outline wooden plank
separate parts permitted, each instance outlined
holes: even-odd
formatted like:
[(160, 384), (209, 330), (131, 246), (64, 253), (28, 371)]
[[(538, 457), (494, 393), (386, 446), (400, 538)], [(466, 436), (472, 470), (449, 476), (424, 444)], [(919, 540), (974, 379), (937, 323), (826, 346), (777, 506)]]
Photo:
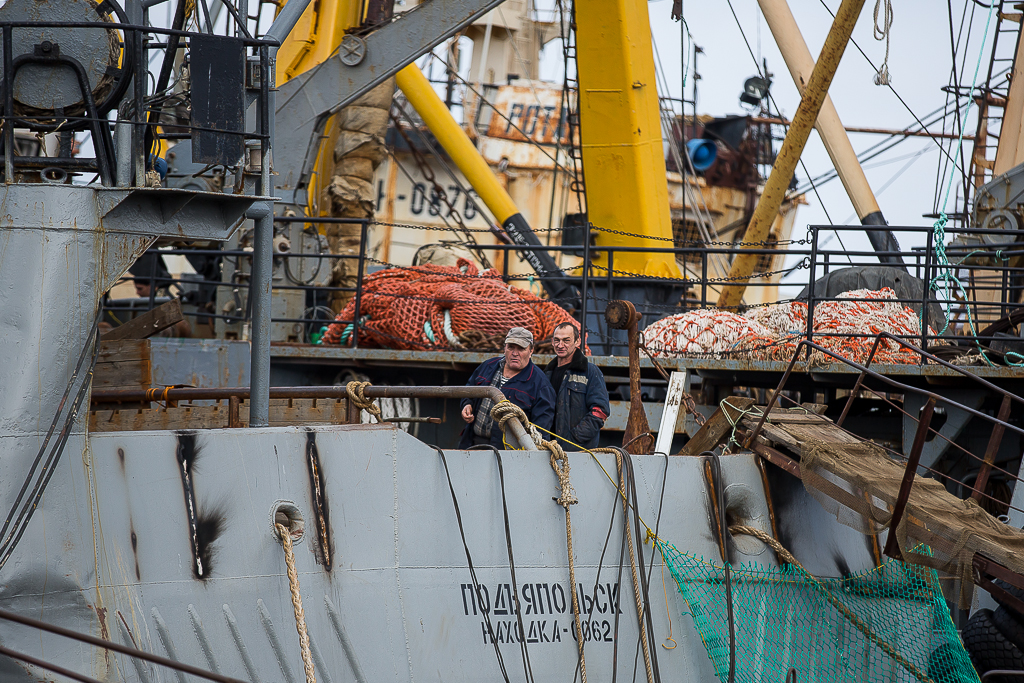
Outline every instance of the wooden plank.
[[(748, 398), (730, 397), (712, 414), (705, 424), (694, 435), (677, 455), (694, 456), (717, 447), (731, 432), (733, 428), (733, 423), (741, 419), (743, 412), (753, 405), (754, 399)], [(729, 406), (727, 415), (724, 406)]]
[(143, 361), (116, 361), (97, 364), (94, 371), (93, 384), (94, 388), (137, 388), (141, 387), (148, 388), (151, 384), (152, 379), (151, 368), (151, 363), (148, 359)]
[(149, 360), (151, 356), (151, 346), (149, 340), (141, 339), (127, 339), (107, 341), (101, 340), (99, 354), (97, 358), (97, 364), (114, 361)]
[(179, 299), (172, 300), (142, 314), (102, 335), (101, 341), (128, 339), (144, 339), (184, 320)]
[(780, 412), (772, 411), (769, 417), (770, 421), (777, 424), (787, 423), (808, 424), (814, 424), (831, 423), (828, 419), (822, 416), (801, 411), (797, 412)]

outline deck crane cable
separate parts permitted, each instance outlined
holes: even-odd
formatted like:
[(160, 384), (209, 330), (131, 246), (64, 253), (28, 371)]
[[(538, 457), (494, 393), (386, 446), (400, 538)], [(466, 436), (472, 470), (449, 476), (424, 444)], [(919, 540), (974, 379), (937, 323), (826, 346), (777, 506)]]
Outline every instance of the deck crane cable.
[[(744, 31), (733, 6), (731, 0), (728, 0), (729, 7), (746, 46), (751, 57), (754, 62), (755, 68), (759, 76), (766, 78), (761, 66), (754, 53)], [(818, 200), (826, 217), (830, 224), (834, 224), (828, 212), (824, 202), (813, 179), (810, 174), (802, 157), (799, 161), (800, 165), (808, 179), (811, 188)], [(837, 238), (851, 264), (852, 264), (852, 258), (849, 253), (838, 232), (834, 232)], [(768, 96), (770, 104), (774, 106), (777, 112), (782, 113), (769, 90)], [(803, 194), (799, 190), (793, 194)]]
[[(959, 89), (958, 85), (963, 79), (962, 70), (967, 67), (964, 59), (960, 76), (957, 75), (957, 61), (960, 42), (964, 34), (964, 28), (967, 24), (967, 10), (970, 6), (971, 13), (970, 24), (973, 24), (974, 12), (972, 7), (967, 4), (964, 5), (960, 20), (959, 34), (954, 31), (954, 22), (952, 0), (947, 0), (947, 12), (949, 32), (949, 43), (951, 59), (950, 64), (950, 83), (957, 88), (945, 88), (947, 106), (951, 101), (959, 103)], [(946, 174), (951, 157), (940, 158), (936, 168), (935, 186), (933, 202), (933, 212), (937, 213), (939, 209), (942, 179)], [(954, 128), (962, 126), (962, 120), (960, 115), (959, 106), (952, 113)], [(947, 128), (947, 115), (944, 110), (941, 129), (945, 132)]]
[[(862, 163), (875, 158), (908, 140), (910, 136), (903, 135), (902, 131), (892, 133), (885, 138), (861, 151), (857, 155), (858, 161)], [(925, 123), (916, 123), (904, 129), (907, 133), (927, 132), (927, 127), (943, 121), (948, 114), (950, 104), (948, 103), (942, 107), (937, 108), (924, 116)], [(837, 178), (838, 174), (833, 167), (817, 176), (813, 179), (818, 182), (819, 186)], [(805, 192), (809, 189), (807, 185), (801, 185), (792, 194), (800, 194)], [(949, 155), (940, 144), (940, 148), (948, 159)], [(916, 129), (918, 125), (922, 126), (921, 130)]]
[(472, 560), (465, 534), (461, 513), (444, 452), (441, 448), (435, 445), (429, 445), (439, 454), (447, 478), (458, 525), (466, 556), (473, 589), (473, 600), (481, 604), (481, 610), (485, 623), (488, 636), (494, 649), (499, 668), (505, 683), (511, 683), (508, 674), (490, 619), (490, 610), (483, 610), (481, 596), (483, 595)]
[[(416, 146), (403, 128), (393, 109), (397, 109), (416, 132), (424, 144), (441, 165), (458, 189), (466, 195), (468, 201), (472, 202), (478, 211), (482, 211), (470, 192), (464, 187), (458, 177), (445, 161), (443, 157), (417, 126), (413, 125), (413, 120), (400, 101), (396, 99), (390, 115), (396, 130), (403, 138), (419, 170), (426, 180), (432, 185), (437, 201), (444, 203), (448, 210), (447, 216), (442, 216), (438, 206), (438, 214), (448, 227), (448, 217), (452, 217), (459, 227), (459, 231), (464, 233), (467, 237), (469, 242), (475, 245), (475, 239), (465, 224), (460, 214), (448, 198), (445, 189), (437, 181), (429, 164), (422, 156)], [(485, 268), (490, 267), (490, 263), (483, 251), (478, 248), (471, 248)]]
[[(893, 93), (902, 105), (912, 116), (923, 131), (927, 131), (927, 127), (894, 88), (891, 83), (886, 85)], [(852, 36), (850, 41), (871, 67), (876, 70), (878, 69)], [(929, 135), (945, 156), (955, 162), (943, 146), (939, 139), (934, 136)], [(835, 18), (835, 13), (828, 6), (824, 0), (818, 0), (821, 4), (832, 17)]]
[[(528, 143), (534, 146), (555, 165), (558, 169), (571, 174), (572, 170), (557, 161), (556, 156), (552, 156), (547, 150), (545, 145), (533, 139), (507, 115), (496, 108), (492, 107), (493, 113), (496, 115), (512, 129), (524, 137)], [(483, 102), (487, 101), (485, 96), (468, 81), (457, 73), (453, 73), (454, 78), (469, 91)]]
[[(759, 76), (766, 78), (761, 66), (753, 51), (733, 6), (731, 0), (728, 0), (729, 7), (734, 19), (750, 55), (754, 62), (755, 68)], [(826, 217), (830, 224), (834, 224), (828, 212), (824, 202), (813, 179), (810, 174), (802, 157), (799, 162), (804, 172), (808, 179), (810, 186), (818, 200)], [(781, 111), (774, 99), (770, 91), (768, 94), (769, 101), (781, 115)], [(843, 248), (844, 252), (848, 251), (843, 243), (840, 235), (836, 231), (835, 235), (839, 240), (840, 244)], [(847, 253), (847, 257), (852, 264), (852, 257)]]
[[(91, 354), (89, 342), (85, 344), (60, 401), (53, 419), (15, 501), (7, 515), (3, 526), (0, 530), (0, 570), (5, 565), (20, 541), (56, 468), (70, 434), (71, 429), (91, 385), (91, 378), (100, 349), (98, 325), (103, 315), (98, 311), (86, 340), (93, 340)], [(38, 470), (39, 464), (50, 443), (73, 387), (86, 361), (91, 356), (91, 361), (57, 435), (57, 440), (46, 457), (42, 472), (16, 518), (15, 513)]]
[[(656, 83), (658, 91), (666, 93), (666, 98), (659, 98), (659, 113), (662, 126), (663, 138), (667, 141), (669, 149), (677, 168), (682, 171), (685, 163), (689, 174), (695, 178), (697, 174), (688, 155), (680, 149), (680, 145), (673, 132), (675, 113), (671, 104), (667, 107), (663, 104), (669, 93), (668, 82), (665, 76), (655, 38), (652, 32), (651, 39), (655, 62)], [(684, 203), (689, 203), (696, 218), (697, 227), (702, 239), (706, 243), (710, 243), (719, 237), (702, 191), (699, 186), (695, 189), (685, 179), (686, 174), (684, 172), (682, 187), (684, 194)], [(719, 263), (719, 267), (728, 270), (728, 264), (723, 254), (716, 254), (716, 259)]]
[[(968, 67), (967, 51), (970, 44), (971, 35), (970, 31), (974, 24), (976, 8), (970, 5), (971, 12), (968, 20), (966, 4), (961, 16), (959, 34), (954, 38), (951, 8), (951, 2), (948, 2), (951, 56), (950, 77), (952, 88), (946, 88), (948, 95), (958, 99), (961, 91), (961, 84), (964, 80), (965, 71)], [(942, 189), (942, 178), (949, 167), (949, 163), (954, 160), (948, 156), (943, 162), (941, 170), (937, 169), (936, 193), (935, 202), (938, 211), (939, 195)], [(967, 187), (969, 167), (965, 160), (962, 144), (957, 151), (956, 156), (959, 160), (959, 168), (963, 186)], [(954, 127), (962, 131), (965, 124), (967, 113), (962, 115), (958, 107), (954, 112)], [(962, 54), (959, 77), (957, 73), (957, 53), (960, 48), (960, 40), (963, 39)], [(949, 146), (952, 152), (952, 141)], [(981, 50), (985, 50), (983, 42)], [(965, 24), (967, 28), (965, 38)]]
[(527, 635), (523, 623), (511, 536), (502, 457), (498, 449), (489, 444), (471, 446), (469, 450), (491, 450), (495, 457), (498, 471), (502, 502), (504, 528), (512, 589), (512, 599), (516, 614), (520, 646), (527, 683), (535, 683), (536, 679), (533, 672), (527, 645)]

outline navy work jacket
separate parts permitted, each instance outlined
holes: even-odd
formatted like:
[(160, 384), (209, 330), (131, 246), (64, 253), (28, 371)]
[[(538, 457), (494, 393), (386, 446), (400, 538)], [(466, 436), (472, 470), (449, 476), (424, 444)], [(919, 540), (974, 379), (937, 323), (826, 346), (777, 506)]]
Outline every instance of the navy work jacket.
[[(555, 433), (560, 437), (559, 441), (565, 451), (579, 451), (575, 444), (590, 449), (598, 446), (599, 433), (610, 412), (609, 397), (603, 375), (597, 366), (589, 362), (581, 350), (577, 348), (557, 394), (555, 416)], [(544, 368), (549, 380), (557, 366), (557, 357)]]
[[(531, 422), (544, 429), (552, 430), (555, 414), (554, 408), (555, 398), (554, 391), (548, 378), (531, 360), (525, 368), (513, 377), (507, 380), (500, 390), (508, 400), (522, 408)], [(475, 369), (466, 386), (490, 386), (502, 356), (484, 362)], [(465, 449), (473, 444), (473, 423), (467, 424), (461, 435), (458, 448)], [(491, 431), (491, 444), (500, 449), (505, 449), (502, 432), (496, 421)], [(471, 404), (475, 415), (482, 399), (475, 399), (462, 399), (459, 410)], [(541, 432), (543, 438), (548, 438), (547, 433)]]

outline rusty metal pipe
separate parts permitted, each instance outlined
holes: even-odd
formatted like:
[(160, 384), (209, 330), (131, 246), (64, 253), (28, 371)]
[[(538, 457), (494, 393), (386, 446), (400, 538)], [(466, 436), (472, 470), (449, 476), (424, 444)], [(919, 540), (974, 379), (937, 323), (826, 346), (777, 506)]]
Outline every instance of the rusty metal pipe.
[(935, 398), (929, 398), (921, 412), (913, 443), (899, 491), (890, 520), (888, 534), (884, 552), (888, 556), (902, 561), (903, 557), (898, 542), (898, 530), (907, 504), (918, 466), (921, 453), (928, 433), (936, 404)]
[[(975, 481), (974, 490), (971, 497), (980, 501), (987, 486), (989, 475), (1003, 437), (1004, 429), (998, 421), (993, 427), (989, 442), (984, 456), (984, 460)], [(1010, 415), (1011, 403), (1009, 396), (1004, 396), (997, 415), (997, 419), (1004, 422), (1008, 420)]]
[[(93, 390), (92, 403), (132, 403), (156, 401), (229, 400), (234, 397), (241, 399), (249, 399), (250, 387), (224, 387), (220, 388), (111, 389)], [(489, 397), (496, 404), (506, 398), (497, 387), (443, 386), (369, 386), (364, 389), (364, 396), (369, 399), (378, 398), (436, 398), (447, 399), (480, 398)], [(289, 386), (291, 387), (270, 387), (270, 399), (300, 398), (315, 399), (347, 399), (347, 390), (345, 386)], [(528, 450), (536, 450), (536, 445), (521, 422), (513, 417), (508, 424), (520, 446)]]

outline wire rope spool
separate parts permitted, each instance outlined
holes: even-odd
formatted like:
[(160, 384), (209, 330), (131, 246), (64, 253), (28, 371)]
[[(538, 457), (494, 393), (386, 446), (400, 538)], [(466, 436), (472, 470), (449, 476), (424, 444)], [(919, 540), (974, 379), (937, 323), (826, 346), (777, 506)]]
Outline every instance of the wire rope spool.
[[(18, 124), (37, 130), (75, 130), (89, 127), (93, 122), (89, 120), (90, 114), (104, 116), (123, 96), (131, 78), (135, 32), (118, 30), (118, 24), (128, 24), (124, 10), (113, 0), (105, 0), (98, 4), (90, 0), (9, 0), (0, 10), (0, 20), (11, 22), (38, 22), (50, 25), (13, 27), (11, 45), (12, 65), (15, 72), (13, 85), (14, 115), (28, 119)], [(0, 74), (4, 65), (0, 60)], [(96, 28), (83, 25), (96, 24)]]

